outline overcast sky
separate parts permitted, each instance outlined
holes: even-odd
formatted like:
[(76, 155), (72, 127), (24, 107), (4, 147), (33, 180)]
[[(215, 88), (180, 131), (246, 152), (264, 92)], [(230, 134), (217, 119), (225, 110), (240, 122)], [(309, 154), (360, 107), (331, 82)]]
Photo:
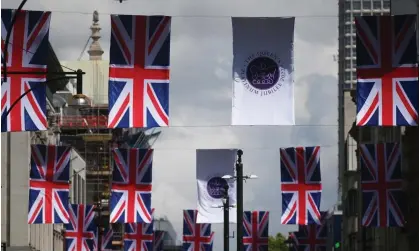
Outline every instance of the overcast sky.
[[(99, 10), (103, 38), (99, 41), (105, 51), (104, 58), (109, 59), (110, 14), (135, 14), (139, 15), (162, 14), (173, 16), (172, 22), (170, 100), (170, 116), (172, 128), (166, 128), (154, 146), (155, 150), (153, 169), (153, 203), (157, 216), (167, 216), (176, 228), (180, 241), (182, 232), (182, 209), (195, 209), (197, 196), (195, 162), (195, 148), (242, 148), (245, 174), (257, 174), (259, 179), (245, 182), (245, 210), (270, 210), (270, 234), (285, 233), (291, 230), (296, 230), (296, 226), (284, 226), (280, 224), (281, 208), (279, 147), (321, 145), (321, 166), (323, 186), (321, 209), (326, 211), (337, 202), (337, 63), (333, 60), (337, 52), (337, 0), (331, 0), (213, 0), (209, 1), (197, 0), (129, 0), (121, 4), (113, 0), (29, 0), (25, 9), (53, 11), (50, 36), (50, 40), (59, 59), (63, 61), (77, 60), (89, 36), (93, 10)], [(297, 126), (272, 126), (236, 127), (226, 126), (231, 122), (232, 62), (232, 30), (230, 16), (296, 16), (295, 37), (295, 72), (296, 82), (295, 97)], [(222, 224), (212, 226), (216, 233), (214, 250), (222, 250)], [(2, 8), (17, 8), (19, 0), (2, 0)], [(231, 249), (235, 250), (235, 239), (231, 239)], [(232, 225), (231, 234), (236, 228)]]

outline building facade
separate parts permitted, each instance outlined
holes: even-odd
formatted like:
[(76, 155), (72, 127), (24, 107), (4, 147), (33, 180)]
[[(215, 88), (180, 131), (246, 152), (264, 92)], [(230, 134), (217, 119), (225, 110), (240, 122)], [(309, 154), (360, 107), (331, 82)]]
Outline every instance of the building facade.
[[(30, 146), (32, 144), (49, 144), (60, 145), (59, 136), (51, 130), (42, 132), (23, 132), (1, 133), (1, 182), (2, 180), (1, 195), (2, 204), (1, 211), (1, 235), (2, 243), (6, 243), (6, 250), (14, 251), (33, 250), (54, 250), (58, 251), (63, 250), (64, 246), (63, 224), (28, 224), (29, 190)], [(79, 202), (84, 201), (85, 195), (85, 172), (84, 174), (85, 163), (73, 149), (70, 163), (70, 172), (72, 173), (70, 187), (70, 201), (75, 202)]]
[(326, 251), (338, 251), (342, 250), (342, 245), (341, 247), (342, 239), (342, 211), (338, 210), (336, 209), (329, 213), (326, 219), (327, 231), (328, 231), (327, 238), (327, 242)]
[[(55, 122), (51, 120), (49, 115), (56, 114), (57, 111), (53, 104), (53, 94), (58, 90), (66, 85), (65, 81), (61, 80), (59, 81), (50, 81), (47, 85), (47, 115), (49, 127), (49, 131), (37, 132), (23, 132), (1, 133), (1, 140), (1, 238), (1, 242), (5, 244), (7, 250), (13, 251), (30, 250), (54, 250), (58, 251), (63, 250), (64, 245), (63, 224), (28, 224), (29, 190), (30, 144), (54, 144), (61, 145), (60, 140), (59, 131), (56, 131)], [(71, 201), (83, 201), (85, 197), (85, 174), (83, 171), (85, 167), (85, 163), (82, 159), (77, 157), (77, 153), (73, 151), (70, 164), (71, 172), (77, 172), (71, 177), (70, 192)], [(51, 45), (49, 44), (47, 59), (47, 64), (48, 72), (61, 72), (63, 71)], [(47, 75), (47, 79), (55, 78), (57, 76)], [(77, 181), (78, 186), (74, 186)]]
[(174, 250), (175, 247), (181, 245), (178, 242), (177, 238), (177, 234), (173, 226), (169, 220), (165, 217), (162, 217), (154, 219), (154, 230), (164, 231), (165, 232), (165, 236), (163, 242), (163, 246), (164, 250)]
[[(417, 154), (412, 154), (412, 150), (418, 152), (419, 135), (416, 128), (390, 127), (355, 127), (356, 105), (355, 101), (356, 79), (356, 34), (354, 22), (354, 17), (365, 15), (390, 15), (390, 0), (339, 0), (339, 64), (340, 110), (340, 116), (339, 120), (340, 128), (339, 176), (343, 210), (342, 221), (342, 251), (351, 251), (365, 250), (374, 251), (416, 250), (418, 243), (419, 235), (415, 227), (419, 222), (413, 210), (419, 210), (418, 195), (418, 173)], [(387, 142), (402, 142), (402, 171), (405, 177), (410, 177), (405, 180), (405, 189), (408, 195), (409, 209), (406, 215), (406, 226), (402, 228), (377, 228), (361, 226), (362, 206), (362, 196), (360, 188), (360, 181), (358, 145), (369, 143), (384, 143)]]

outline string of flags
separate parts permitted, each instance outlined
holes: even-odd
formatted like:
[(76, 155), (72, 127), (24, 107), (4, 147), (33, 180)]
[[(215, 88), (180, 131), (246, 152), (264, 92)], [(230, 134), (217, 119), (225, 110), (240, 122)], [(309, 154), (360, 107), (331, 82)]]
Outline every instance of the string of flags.
[[(29, 187), (29, 201), (28, 224), (65, 224), (68, 249), (74, 246), (87, 245), (96, 245), (95, 209), (93, 205), (85, 205), (69, 204), (69, 161), (71, 157), (71, 148), (67, 146), (41, 145), (31, 145), (31, 165)], [(144, 241), (144, 245), (153, 245), (153, 219), (154, 211), (151, 207), (152, 193), (152, 174), (153, 150), (132, 148), (128, 149), (116, 148), (112, 150), (112, 164), (113, 168), (110, 207), (110, 223), (121, 223), (126, 225), (125, 245), (138, 245), (140, 238)], [(361, 188), (364, 206), (362, 225), (370, 227), (401, 227), (405, 224), (404, 216), (407, 209), (402, 188), (401, 163), (401, 149), (399, 143), (360, 144)], [(281, 176), (282, 210), (281, 224), (306, 226), (315, 225), (322, 225), (322, 214), (320, 207), (322, 184), (320, 165), (320, 147), (279, 148)], [(223, 217), (220, 210), (210, 211), (222, 201), (225, 185), (231, 186), (222, 176), (234, 174), (235, 151), (231, 149), (221, 149), (213, 150), (197, 149), (197, 164), (198, 210), (184, 210), (184, 245), (197, 245), (193, 240), (199, 240), (202, 245), (212, 245), (211, 223), (223, 223)], [(244, 245), (265, 245), (268, 232), (269, 212), (255, 211), (244, 214)], [(229, 189), (230, 202), (236, 201), (235, 189)], [(257, 226), (259, 232), (257, 237), (253, 228)], [(108, 233), (104, 241), (110, 238)], [(207, 237), (207, 241), (202, 240)]]
[[(154, 16), (111, 15), (111, 40), (109, 78), (109, 128), (142, 128), (170, 126), (169, 108), (171, 16)], [(416, 52), (416, 22), (413, 15), (396, 16), (362, 16), (356, 18), (357, 46), (357, 126), (417, 126), (419, 94)], [(293, 56), (294, 18), (232, 18), (234, 59), (233, 66), (232, 125), (294, 125), (294, 79)], [(65, 224), (67, 250), (94, 250), (98, 245), (95, 206), (69, 203), (71, 148), (66, 146), (31, 145), (28, 224)], [(153, 149), (115, 148), (112, 152), (113, 167), (110, 206), (110, 223), (125, 223), (124, 245), (137, 249), (157, 247), (157, 233), (153, 231), (152, 178)], [(319, 146), (309, 147), (292, 147), (279, 149), (280, 158), (282, 206), (281, 224), (300, 225), (300, 230), (292, 235), (297, 246), (309, 246), (311, 251), (321, 244), (321, 234), (325, 228), (320, 206), (322, 186)], [(362, 196), (363, 200), (362, 225), (369, 227), (402, 227), (405, 223), (404, 217), (407, 207), (403, 198), (401, 166), (402, 156), (400, 143), (359, 144)], [(191, 250), (212, 249), (213, 235), (210, 224), (222, 222), (220, 212), (215, 212), (211, 206), (221, 202), (225, 181), (230, 188), (234, 186), (220, 177), (234, 172), (234, 151), (230, 149), (205, 150), (197, 149), (197, 183), (199, 196), (196, 210), (184, 210), (184, 246), (191, 246)], [(6, 62), (8, 71), (46, 72), (46, 52), (49, 34), (50, 12), (24, 11), (18, 13), (9, 44), (3, 44), (14, 10), (2, 9), (2, 53), (6, 45), (9, 52)], [(39, 87), (46, 79), (46, 74), (8, 74), (6, 82), (2, 83), (2, 132), (33, 131), (46, 130), (46, 86)], [(269, 211), (244, 212), (245, 245), (261, 248), (267, 246)], [(112, 241), (112, 230), (108, 228), (101, 244), (105, 248)], [(229, 189), (230, 202), (236, 200), (235, 189)], [(3, 115), (16, 103), (8, 116)], [(34, 89), (21, 99), (21, 94)], [(230, 220), (236, 221), (232, 213)], [(249, 33), (258, 35), (249, 37)]]
[[(145, 128), (170, 126), (169, 105), (170, 85), (170, 70), (171, 16), (110, 15), (111, 23), (109, 80), (109, 105), (108, 128)], [(238, 18), (232, 17), (233, 44), (232, 93), (232, 116), (231, 125), (295, 125), (294, 106), (294, 34), (295, 18)], [(396, 16), (362, 16), (356, 18), (357, 42), (357, 126), (417, 126), (419, 94), (417, 82), (417, 67), (415, 35), (415, 15)], [(2, 84), (2, 115), (17, 100), (17, 105), (2, 124), (2, 132), (46, 130), (48, 126), (46, 118), (46, 86), (36, 88), (18, 102), (20, 95), (46, 81), (46, 74), (14, 74), (7, 76), (7, 81)], [(25, 72), (46, 71), (46, 51), (48, 47), (51, 12), (33, 11), (22, 11), (17, 14), (16, 22), (12, 30), (11, 41), (8, 46), (7, 70)], [(2, 9), (2, 38), (4, 42), (14, 11), (10, 9)]]

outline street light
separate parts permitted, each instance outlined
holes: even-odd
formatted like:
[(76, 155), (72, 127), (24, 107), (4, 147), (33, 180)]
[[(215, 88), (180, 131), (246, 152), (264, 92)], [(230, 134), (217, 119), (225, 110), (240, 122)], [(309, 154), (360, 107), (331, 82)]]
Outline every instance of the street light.
[(86, 73), (79, 69), (77, 71), (67, 72), (55, 72), (41, 71), (37, 72), (23, 71), (8, 71), (7, 66), (6, 60), (8, 56), (8, 45), (10, 40), (11, 32), (18, 16), (18, 14), (22, 9), (25, 4), (26, 4), (27, 0), (23, 0), (20, 4), (17, 9), (14, 13), (10, 24), (7, 30), (6, 38), (5, 40), (4, 55), (2, 58), (2, 86), (7, 80), (7, 74), (14, 75), (46, 75), (48, 74), (53, 75), (60, 76), (60, 77), (49, 79), (45, 81), (26, 91), (13, 102), (7, 110), (2, 116), (2, 123), (5, 123), (5, 119), (7, 118), (11, 111), (23, 97), (24, 97), (30, 92), (36, 89), (44, 86), (51, 81), (55, 81), (67, 79), (77, 79), (77, 94), (73, 96), (72, 100), (71, 105), (84, 105), (88, 104), (88, 100), (86, 96), (82, 94), (83, 76)]
[(288, 248), (289, 251), (293, 250), (293, 247), (295, 250), (295, 245), (293, 244), (295, 244), (292, 238), (291, 233), (290, 233), (287, 239), (287, 240), (284, 241), (285, 244), (287, 244)]
[(226, 182), (224, 186), (224, 197), (222, 198), (224, 214), (224, 251), (229, 251), (229, 206), (230, 208), (229, 201), (229, 196), (228, 192), (229, 186), (227, 182)]
[(258, 177), (259, 176), (253, 174), (247, 175), (243, 175), (243, 168), (242, 159), (243, 151), (239, 149), (237, 152), (236, 171), (236, 175), (234, 176), (230, 175), (226, 175), (222, 176), (223, 179), (230, 180), (235, 180), (237, 183), (237, 251), (243, 251), (243, 210), (244, 212), (243, 205), (243, 181), (246, 181), (248, 179), (257, 179)]
[[(230, 225), (229, 218), (229, 209), (237, 206), (233, 204), (231, 205), (230, 206), (229, 194), (228, 192), (229, 186), (227, 182), (224, 185), (223, 190), (224, 194), (223, 195), (222, 202), (223, 206), (215, 205), (211, 206), (214, 208), (223, 208), (223, 214), (224, 234), (224, 239), (223, 237), (224, 243), (224, 247), (223, 251), (229, 251), (229, 241), (230, 237), (229, 232), (229, 223)], [(232, 238), (234, 238), (234, 231), (233, 234)], [(225, 179), (224, 176), (221, 178)]]

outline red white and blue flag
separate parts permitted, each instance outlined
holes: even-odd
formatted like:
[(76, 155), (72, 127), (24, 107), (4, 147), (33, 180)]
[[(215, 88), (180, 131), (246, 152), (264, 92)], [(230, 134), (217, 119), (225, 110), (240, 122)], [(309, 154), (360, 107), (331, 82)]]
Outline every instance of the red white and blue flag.
[[(3, 72), (2, 74), (1, 97), (1, 112), (2, 116), (1, 131), (6, 132), (47, 130), (46, 107), (46, 87), (42, 82), (46, 82), (46, 75), (41, 72), (46, 72), (48, 45), (49, 47), (49, 30), (51, 13), (39, 11), (25, 11), (18, 12), (16, 21), (12, 29), (8, 47), (8, 53), (6, 61), (8, 74), (6, 82), (3, 82)], [(7, 31), (11, 23), (15, 10), (7, 9), (1, 9), (2, 29), (1, 33), (2, 39), (1, 49), (3, 60), (4, 54)], [(28, 74), (10, 74), (13, 72), (28, 72)], [(20, 99), (21, 95), (30, 90), (34, 89), (25, 96)], [(6, 113), (10, 108), (10, 112), (6, 118)], [(16, 103), (12, 109), (11, 106)]]
[(321, 198), (322, 187), (320, 165), (320, 146), (314, 147), (281, 148), (280, 151), (281, 162), (280, 166), (281, 170), (282, 212), (281, 224), (292, 224), (305, 225), (313, 223), (319, 224), (321, 215), (319, 210)]
[(188, 251), (212, 251), (213, 245), (213, 238), (214, 234), (211, 230), (211, 224), (207, 223), (201, 224), (197, 223), (197, 216), (198, 210), (184, 210), (183, 225), (183, 250)]
[[(295, 232), (291, 235), (294, 241), (293, 245), (296, 250), (313, 251), (326, 251), (327, 245), (327, 237), (328, 235), (327, 224), (323, 221), (319, 224), (299, 225), (299, 231)], [(323, 219), (326, 215), (326, 212), (322, 212)]]
[(147, 223), (151, 223), (152, 219), (151, 206), (152, 176), (152, 171), (153, 149), (144, 149), (132, 148), (128, 149), (117, 148), (112, 149), (113, 171), (110, 205), (110, 223), (139, 223), (143, 222)]
[(243, 242), (245, 251), (268, 251), (269, 224), (269, 211), (245, 211), (244, 214), (243, 224), (244, 230)]
[(158, 231), (154, 231), (154, 238), (153, 247), (153, 251), (163, 251), (164, 245), (164, 241), (166, 233), (165, 231), (157, 230)]
[(66, 146), (46, 145), (31, 145), (31, 160), (29, 188), (29, 203), (28, 224), (48, 224), (69, 223), (68, 207), (69, 199), (69, 184), (70, 166), (71, 148)]
[(65, 239), (66, 251), (89, 251), (94, 250), (97, 232), (97, 227), (94, 220), (95, 218), (95, 206), (91, 205), (75, 204), (71, 204), (69, 208), (70, 218), (69, 223), (65, 225), (66, 232), (65, 233)]
[(153, 220), (149, 223), (131, 223), (125, 224), (124, 247), (124, 251), (153, 251), (154, 237), (154, 230), (153, 232), (154, 224), (154, 209), (152, 209), (152, 216)]
[(363, 201), (363, 208), (362, 225), (370, 227), (383, 227), (404, 226), (405, 222), (404, 215), (407, 209), (405, 192), (402, 189), (401, 156), (401, 149), (399, 143), (382, 143), (380, 144), (364, 144), (359, 146), (361, 173), (361, 186)]
[[(112, 227), (108, 227), (110, 228), (105, 228), (105, 229), (101, 237), (101, 242), (100, 251), (110, 251), (114, 250), (113, 247), (112, 243), (114, 231), (113, 231)], [(98, 240), (98, 236), (95, 236), (95, 249), (96, 251), (98, 244), (97, 246)]]
[(109, 128), (145, 128), (167, 126), (169, 125), (169, 77), (170, 55), (170, 32), (171, 18), (166, 16), (142, 16), (120, 15), (111, 15), (111, 34), (110, 57), (109, 84), (109, 105), (110, 109), (108, 123)]
[(418, 103), (419, 99), (418, 78), (418, 68), (416, 54), (416, 19), (415, 15), (405, 15), (401, 16), (364, 16), (356, 17), (357, 42), (356, 47), (357, 55), (357, 111), (356, 122), (358, 126), (416, 126), (418, 122)]

